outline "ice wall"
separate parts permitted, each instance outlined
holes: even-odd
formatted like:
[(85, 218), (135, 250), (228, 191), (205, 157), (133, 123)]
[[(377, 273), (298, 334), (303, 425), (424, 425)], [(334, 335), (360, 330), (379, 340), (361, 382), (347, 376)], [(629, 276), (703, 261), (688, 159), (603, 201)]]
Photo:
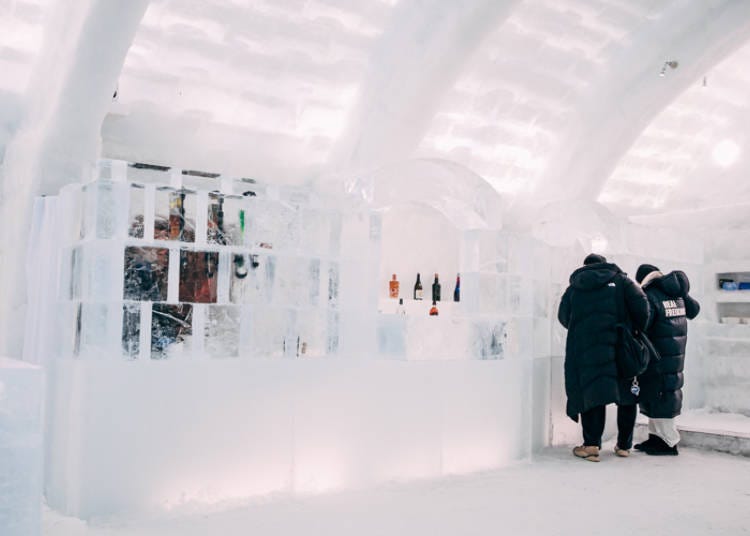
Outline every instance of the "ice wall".
[[(721, 280), (733, 280), (738, 287), (741, 282), (750, 282), (750, 231), (738, 230), (713, 230), (705, 232), (706, 253), (703, 282), (704, 296), (701, 313), (708, 322), (703, 328), (704, 343), (700, 357), (701, 370), (704, 382), (705, 405), (710, 410), (750, 415), (750, 298), (748, 290), (728, 290), (720, 287)], [(735, 285), (727, 289), (736, 289)]]
[(129, 363), (125, 362), (57, 361), (55, 371), (57, 386), (53, 421), (61, 427), (52, 446), (56, 457), (47, 485), (47, 500), (53, 508), (84, 517), (162, 510), (190, 503), (211, 503), (276, 493), (313, 493), (498, 468), (530, 453), (530, 361), (520, 359), (489, 362), (398, 362), (374, 360), (330, 359), (326, 360), (243, 360)]
[(41, 534), (42, 481), (43, 453), (43, 400), (44, 386), (42, 369), (16, 360), (0, 358), (0, 534), (8, 536), (33, 536)]

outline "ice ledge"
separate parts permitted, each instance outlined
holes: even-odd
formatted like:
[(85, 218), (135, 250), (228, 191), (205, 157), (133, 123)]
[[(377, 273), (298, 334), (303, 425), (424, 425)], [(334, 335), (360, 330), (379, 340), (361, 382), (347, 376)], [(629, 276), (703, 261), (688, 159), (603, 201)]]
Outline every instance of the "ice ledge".
[[(677, 418), (677, 425), (682, 437), (680, 444), (692, 447), (750, 457), (750, 417), (740, 414), (711, 412), (705, 409), (701, 409), (687, 412)], [(638, 428), (645, 432), (647, 424), (647, 419), (639, 415)]]
[(38, 367), (34, 365), (16, 359), (4, 357), (0, 357), (0, 369), (37, 369)]

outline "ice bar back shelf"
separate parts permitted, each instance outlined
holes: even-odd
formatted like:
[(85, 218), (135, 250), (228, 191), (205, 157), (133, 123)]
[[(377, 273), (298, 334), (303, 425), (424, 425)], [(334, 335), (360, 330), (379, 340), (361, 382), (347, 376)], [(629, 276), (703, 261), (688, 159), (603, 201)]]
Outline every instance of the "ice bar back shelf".
[[(69, 326), (61, 332), (61, 353), (81, 357), (121, 354), (126, 359), (160, 359), (179, 356), (233, 357), (248, 356), (316, 357), (338, 353), (340, 341), (340, 316), (346, 311), (376, 308), (373, 301), (352, 287), (351, 277), (342, 276), (342, 271), (365, 274), (378, 249), (378, 216), (366, 207), (334, 209), (302, 190), (272, 188), (240, 180), (213, 181), (221, 190), (174, 185), (175, 174), (160, 173), (173, 185), (99, 177), (88, 184), (67, 186), (58, 199), (66, 217), (59, 229), (62, 246), (58, 295), (70, 316)], [(345, 293), (357, 299), (341, 299)]]

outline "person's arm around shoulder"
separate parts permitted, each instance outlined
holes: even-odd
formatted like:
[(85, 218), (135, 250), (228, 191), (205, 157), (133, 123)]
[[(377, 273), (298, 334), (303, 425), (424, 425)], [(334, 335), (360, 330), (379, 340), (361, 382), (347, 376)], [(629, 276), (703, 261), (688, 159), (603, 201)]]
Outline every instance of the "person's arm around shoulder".
[(571, 287), (568, 287), (564, 293), (562, 297), (558, 311), (558, 319), (561, 324), (567, 329), (569, 327), (570, 313), (570, 295)]
[(634, 327), (640, 331), (644, 331), (648, 325), (651, 309), (649, 301), (647, 296), (643, 289), (626, 276), (622, 276), (622, 281), (624, 285), (624, 291), (626, 306)]

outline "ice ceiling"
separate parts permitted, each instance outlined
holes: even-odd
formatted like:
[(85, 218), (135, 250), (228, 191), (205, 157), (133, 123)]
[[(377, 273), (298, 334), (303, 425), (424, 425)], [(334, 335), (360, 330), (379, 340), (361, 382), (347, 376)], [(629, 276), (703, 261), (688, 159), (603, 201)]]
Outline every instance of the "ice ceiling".
[[(103, 150), (107, 156), (288, 180), (350, 170), (358, 171), (414, 157), (440, 158), (462, 165), (487, 180), (497, 191), (522, 199), (586, 198), (600, 201), (625, 214), (654, 213), (750, 202), (750, 184), (744, 177), (750, 86), (750, 2), (731, 0), (479, 0), (468, 2), (427, 0), (152, 0), (135, 34), (118, 81), (118, 96), (102, 126)], [(0, 156), (21, 119), (34, 65), (45, 43), (45, 19), (59, 0), (0, 0)]]

